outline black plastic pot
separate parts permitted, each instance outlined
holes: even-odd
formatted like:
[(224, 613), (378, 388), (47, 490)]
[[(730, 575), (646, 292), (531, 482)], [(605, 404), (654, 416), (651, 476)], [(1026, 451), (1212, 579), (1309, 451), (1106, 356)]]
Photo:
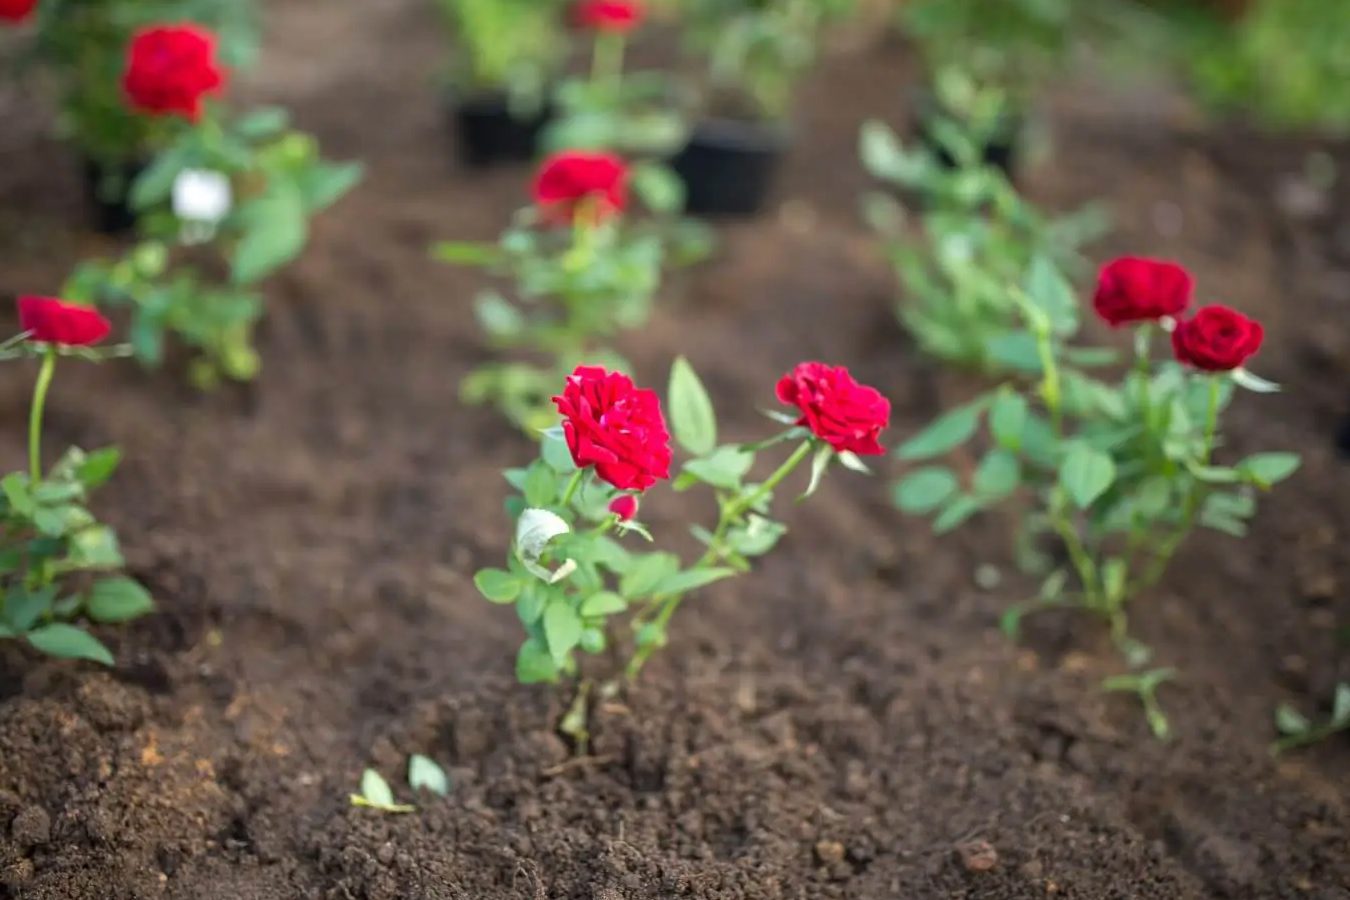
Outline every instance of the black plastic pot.
[(691, 214), (705, 216), (751, 216), (763, 210), (777, 170), (789, 144), (788, 134), (781, 125), (731, 120), (708, 120), (698, 125), (683, 150), (672, 159), (671, 167), (684, 183), (687, 192), (686, 211)]
[(134, 230), (137, 217), (128, 200), (131, 188), (136, 179), (145, 168), (145, 164), (139, 161), (116, 164), (106, 164), (90, 159), (84, 159), (82, 170), (86, 196), (94, 227), (101, 233), (112, 236), (124, 235)]
[(485, 167), (498, 164), (526, 162), (536, 158), (539, 135), (551, 116), (551, 110), (546, 105), (524, 119), (517, 117), (510, 108), (505, 94), (481, 94), (462, 97), (452, 97), (450, 102), (452, 119), (462, 163), (474, 167)]

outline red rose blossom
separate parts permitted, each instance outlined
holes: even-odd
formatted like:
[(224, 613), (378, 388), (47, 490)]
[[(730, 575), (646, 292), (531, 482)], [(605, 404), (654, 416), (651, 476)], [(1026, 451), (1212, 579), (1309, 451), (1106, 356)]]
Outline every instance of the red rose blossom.
[(562, 394), (552, 398), (563, 418), (564, 434), (575, 464), (582, 468), (594, 466), (599, 477), (621, 490), (646, 490), (658, 480), (668, 478), (672, 457), (670, 438), (657, 396), (653, 390), (636, 388), (629, 376), (592, 366), (578, 366), (568, 378)]
[(644, 15), (643, 6), (635, 0), (581, 0), (574, 8), (575, 21), (581, 26), (604, 32), (625, 33), (639, 25)]
[(624, 494), (617, 497), (609, 503), (608, 510), (615, 515), (622, 521), (627, 522), (635, 518), (639, 507), (639, 502), (637, 496), (630, 494)]
[(1108, 263), (1101, 271), (1094, 299), (1094, 306), (1099, 316), (1114, 327), (1127, 323), (1156, 320), (1168, 316), (1179, 317), (1190, 304), (1193, 291), (1193, 278), (1183, 267), (1175, 263), (1147, 258), (1123, 257)]
[(139, 32), (132, 38), (123, 79), (124, 91), (132, 106), (143, 112), (154, 115), (178, 115), (196, 123), (201, 117), (204, 97), (220, 90), (225, 84), (225, 73), (215, 58), (216, 38), (211, 32), (193, 25), (152, 26)]
[(0, 0), (0, 21), (16, 24), (22, 23), (30, 17), (36, 8), (38, 0)]
[(859, 455), (879, 455), (885, 452), (877, 439), (890, 422), (890, 402), (874, 388), (860, 384), (854, 380), (845, 367), (834, 367), (818, 362), (806, 362), (800, 364), (778, 382), (776, 394), (781, 403), (797, 406), (803, 412), (798, 422), (839, 452), (850, 451)]
[(1199, 309), (1191, 319), (1179, 323), (1172, 335), (1173, 348), (1178, 361), (1205, 371), (1228, 371), (1242, 367), (1245, 361), (1258, 352), (1264, 337), (1264, 330), (1261, 324), (1228, 307), (1213, 304)]
[(533, 189), (534, 200), (547, 221), (563, 224), (571, 224), (581, 209), (585, 208), (596, 224), (622, 212), (627, 206), (628, 166), (622, 159), (612, 154), (577, 151), (562, 151), (545, 160), (536, 177)]
[(85, 346), (99, 343), (107, 337), (111, 330), (111, 323), (94, 308), (71, 303), (54, 298), (34, 296), (21, 296), (17, 303), (22, 331), (29, 333), (29, 341), (70, 346)]

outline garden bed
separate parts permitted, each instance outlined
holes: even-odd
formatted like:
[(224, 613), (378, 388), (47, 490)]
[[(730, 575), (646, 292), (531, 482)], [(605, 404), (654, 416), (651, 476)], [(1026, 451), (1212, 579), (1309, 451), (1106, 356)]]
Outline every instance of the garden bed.
[[(1311, 710), (1349, 673), (1334, 630), (1350, 616), (1350, 471), (1331, 446), (1350, 383), (1348, 181), (1322, 211), (1288, 200), (1307, 145), (1195, 129), (1161, 103), (1074, 90), (1055, 106), (1056, 157), (1027, 178), (1033, 198), (1061, 209), (1101, 195), (1118, 222), (1103, 250), (1176, 255), (1196, 273), (1202, 299), (1235, 303), (1268, 325), (1260, 372), (1286, 385), (1284, 396), (1244, 398), (1231, 412), (1234, 449), (1290, 447), (1306, 455), (1304, 470), (1265, 502), (1247, 543), (1206, 533), (1133, 615), (1138, 635), (1183, 676), (1161, 692), (1177, 738), (1155, 742), (1133, 700), (1097, 690), (1121, 665), (1094, 622), (1051, 614), (1032, 619), (1022, 646), (998, 633), (998, 614), (1027, 589), (1008, 564), (1009, 520), (990, 515), (942, 542), (887, 503), (880, 480), (833, 479), (810, 508), (791, 513), (785, 551), (754, 577), (704, 591), (673, 624), (671, 645), (629, 693), (597, 709), (593, 756), (575, 759), (554, 732), (564, 696), (514, 684), (515, 614), (482, 601), (469, 574), (497, 560), (508, 534), (499, 469), (531, 458), (531, 446), (493, 413), (460, 405), (456, 383), (486, 355), (468, 308), (477, 278), (428, 259), (433, 239), (491, 236), (523, 197), (523, 171), (455, 172), (432, 80), (441, 51), (423, 2), (272, 3), (269, 49), (256, 91), (289, 102), (335, 155), (366, 160), (369, 179), (319, 226), (311, 252), (276, 283), (261, 340), (265, 372), (254, 387), (202, 395), (127, 367), (73, 370), (54, 389), (50, 443), (121, 444), (126, 468), (102, 493), (97, 511), (123, 534), (132, 571), (157, 595), (157, 615), (104, 635), (120, 661), (110, 673), (0, 645), (0, 895), (35, 900), (137, 898), (721, 898), (1344, 897), (1350, 883), (1350, 813), (1343, 738), (1272, 761), (1272, 709), (1283, 700)], [(728, 411), (767, 405), (773, 379), (802, 358), (846, 362), (895, 401), (892, 444), (976, 386), (916, 356), (892, 317), (893, 279), (855, 209), (868, 180), (854, 159), (858, 124), (869, 116), (903, 123), (911, 66), (902, 47), (876, 40), (832, 57), (806, 90), (802, 127), (772, 217), (723, 230), (720, 259), (669, 284), (653, 325), (620, 346), (649, 384), (686, 352)], [(19, 92), (0, 97), (0, 290), (7, 294), (55, 285), (94, 240), (79, 231), (79, 180)], [(368, 764), (394, 778), (416, 751), (447, 765), (453, 791), (402, 817), (351, 807), (347, 799)], [(0, 394), (3, 462), (18, 465), (29, 383), (15, 371)], [(679, 521), (681, 498), (661, 489), (642, 508), (653, 524)], [(981, 590), (971, 574), (985, 560), (1003, 564), (1003, 581)], [(724, 423), (734, 437), (756, 433), (745, 415)]]

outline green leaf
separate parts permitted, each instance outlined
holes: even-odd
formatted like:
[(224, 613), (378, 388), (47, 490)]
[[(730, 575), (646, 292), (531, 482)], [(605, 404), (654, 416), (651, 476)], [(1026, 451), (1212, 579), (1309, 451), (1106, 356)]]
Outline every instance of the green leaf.
[(305, 210), (311, 215), (332, 205), (359, 183), (364, 173), (364, 167), (359, 163), (316, 163), (297, 174), (297, 186), (303, 198)]
[(96, 621), (106, 623), (126, 622), (146, 614), (153, 610), (154, 604), (149, 592), (135, 580), (125, 577), (104, 578), (94, 583), (89, 592), (85, 607), (90, 617)]
[(571, 651), (580, 642), (583, 626), (577, 613), (565, 599), (559, 598), (550, 602), (544, 611), (543, 620), (544, 635), (555, 664), (561, 666)]
[(1055, 333), (1063, 336), (1071, 334), (1077, 329), (1079, 304), (1072, 286), (1047, 255), (1040, 254), (1033, 259), (1026, 278), (1025, 290), (1035, 304), (1047, 316)]
[(517, 679), (523, 684), (550, 683), (558, 680), (559, 670), (544, 641), (531, 637), (523, 643), (517, 656), (516, 667)]
[(700, 481), (725, 490), (737, 490), (741, 485), (742, 479), (754, 463), (754, 454), (731, 445), (718, 448), (710, 456), (689, 461), (684, 467), (685, 471), (697, 477)]
[(1280, 733), (1286, 735), (1299, 735), (1307, 733), (1312, 727), (1310, 720), (1290, 704), (1280, 704), (1277, 708), (1275, 714), (1276, 726)]
[(990, 410), (989, 419), (989, 427), (996, 441), (1004, 448), (1014, 452), (1020, 449), (1029, 411), (1029, 404), (1025, 397), (1010, 390), (1004, 390), (997, 395)]
[(601, 591), (586, 598), (580, 606), (580, 615), (587, 618), (611, 615), (624, 612), (628, 605), (626, 600), (617, 593), (610, 591)]
[(650, 593), (653, 596), (669, 596), (687, 593), (738, 573), (732, 568), (697, 568), (674, 573), (664, 578), (654, 586)]
[(108, 447), (90, 453), (77, 468), (76, 477), (86, 488), (91, 490), (100, 486), (106, 482), (116, 470), (122, 458), (121, 451), (115, 447)]
[(1019, 486), (1021, 477), (1021, 467), (1018, 458), (1005, 450), (993, 450), (984, 457), (976, 471), (973, 480), (974, 491), (985, 501), (1002, 499), (1012, 493)]
[(635, 558), (632, 566), (623, 576), (620, 583), (620, 592), (625, 598), (636, 599), (653, 596), (659, 583), (679, 570), (679, 559), (671, 553), (652, 553)]
[(255, 109), (241, 116), (234, 124), (232, 130), (242, 137), (253, 140), (257, 140), (275, 136), (288, 127), (290, 120), (290, 113), (284, 107), (268, 106)]
[(30, 492), (27, 476), (19, 472), (13, 472), (0, 479), (0, 485), (12, 510), (19, 515), (25, 517), (31, 517), (35, 510), (35, 504)]
[(419, 754), (412, 754), (409, 760), (408, 775), (408, 786), (414, 790), (425, 790), (442, 797), (448, 796), (449, 788), (449, 779), (442, 767), (429, 757)]
[(244, 232), (232, 255), (231, 274), (233, 283), (238, 286), (253, 284), (296, 257), (301, 252), (308, 237), (308, 227), (304, 200), (298, 187), (287, 179), (273, 179), (261, 196), (240, 207), (239, 216)]
[(513, 602), (519, 595), (523, 586), (521, 579), (512, 573), (501, 569), (489, 568), (477, 572), (474, 577), (474, 584), (482, 595), (491, 602), (499, 604), (505, 604)]
[(523, 491), (526, 502), (533, 507), (546, 507), (552, 504), (559, 496), (558, 478), (554, 470), (546, 463), (541, 460), (532, 464), (527, 471), (523, 487)]
[(945, 534), (957, 528), (981, 509), (981, 505), (975, 497), (960, 495), (950, 502), (933, 523), (933, 531), (937, 534)]
[(62, 623), (51, 623), (25, 634), (26, 639), (37, 649), (54, 657), (70, 659), (82, 659), (97, 662), (110, 667), (115, 663), (109, 650), (99, 641), (89, 633), (74, 626)]
[(632, 167), (631, 182), (634, 191), (648, 210), (660, 214), (678, 213), (683, 210), (685, 203), (685, 187), (683, 181), (668, 167), (659, 163), (645, 162)]
[(30, 590), (18, 585), (4, 599), (4, 618), (14, 631), (20, 633), (27, 632), (42, 618), (50, 614), (58, 589), (53, 585)]
[(561, 426), (555, 426), (542, 432), (541, 443), (541, 458), (560, 475), (570, 475), (576, 471), (576, 466)]
[(1334, 726), (1339, 727), (1350, 723), (1350, 683), (1341, 682), (1337, 686), (1334, 694), (1331, 721)]
[(931, 458), (945, 453), (963, 444), (973, 436), (978, 426), (980, 415), (987, 401), (981, 400), (952, 410), (940, 417), (919, 433), (901, 445), (895, 452), (901, 460), (912, 461)]
[(1283, 452), (1257, 454), (1249, 457), (1241, 462), (1237, 467), (1244, 477), (1260, 487), (1267, 488), (1291, 476), (1301, 465), (1300, 457), (1296, 454)]
[(1059, 471), (1059, 482), (1079, 508), (1086, 509), (1110, 488), (1115, 478), (1115, 466), (1110, 456), (1083, 443), (1073, 445)]
[(818, 488), (825, 472), (835, 456), (835, 452), (829, 444), (823, 444), (817, 448), (812, 460), (812, 464), (809, 482), (806, 489), (798, 500), (803, 500), (813, 495)]
[(683, 448), (695, 456), (705, 457), (716, 448), (717, 430), (714, 409), (705, 388), (692, 367), (684, 357), (678, 357), (672, 367), (668, 391), (670, 408), (671, 428), (676, 439)]
[(502, 252), (497, 246), (479, 242), (446, 242), (437, 243), (432, 250), (434, 259), (454, 265), (486, 267), (494, 265), (502, 259)]
[(368, 768), (363, 772), (361, 783), (361, 795), (374, 806), (381, 807), (388, 807), (394, 805), (394, 796), (388, 783), (376, 770)]
[(911, 473), (895, 485), (893, 496), (898, 507), (906, 513), (920, 515), (929, 513), (941, 506), (959, 489), (958, 477), (949, 469), (938, 465), (919, 469)]

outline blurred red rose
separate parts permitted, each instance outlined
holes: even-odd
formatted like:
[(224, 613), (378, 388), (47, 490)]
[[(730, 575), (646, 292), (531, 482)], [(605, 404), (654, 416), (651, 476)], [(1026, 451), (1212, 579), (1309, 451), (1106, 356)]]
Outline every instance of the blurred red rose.
[(0, 22), (5, 22), (17, 24), (25, 21), (31, 16), (37, 6), (38, 0), (0, 0)]
[(644, 15), (644, 10), (641, 4), (635, 0), (581, 0), (574, 9), (575, 21), (581, 26), (605, 32), (626, 33), (640, 24)]
[(890, 402), (874, 388), (860, 384), (854, 380), (845, 367), (832, 367), (819, 362), (806, 362), (800, 364), (777, 383), (777, 397), (782, 403), (798, 407), (803, 412), (798, 422), (839, 452), (850, 451), (859, 455), (879, 455), (885, 452), (877, 439), (890, 422)]
[(620, 490), (646, 490), (658, 480), (668, 478), (672, 457), (670, 438), (657, 396), (653, 390), (636, 388), (630, 378), (620, 373), (609, 373), (603, 367), (580, 366), (568, 377), (563, 393), (552, 399), (563, 417), (563, 429), (573, 460), (578, 467), (594, 466), (598, 476)]
[(1145, 258), (1125, 257), (1110, 262), (1101, 271), (1094, 299), (1094, 306), (1099, 316), (1113, 326), (1136, 322), (1156, 320), (1166, 316), (1179, 317), (1190, 304), (1193, 291), (1193, 279), (1182, 266), (1170, 262)]
[(107, 337), (111, 330), (111, 323), (94, 308), (70, 303), (54, 298), (34, 296), (21, 296), (17, 303), (21, 327), (31, 341), (70, 346), (85, 346), (99, 343)]
[(571, 224), (583, 209), (594, 225), (620, 213), (626, 208), (628, 199), (628, 166), (622, 159), (612, 154), (575, 151), (562, 151), (546, 159), (536, 177), (533, 189), (534, 201), (547, 221), (562, 224)]
[(639, 502), (637, 496), (630, 494), (623, 494), (612, 500), (608, 506), (608, 510), (625, 522), (631, 521), (636, 516), (639, 506)]
[(222, 89), (226, 80), (225, 72), (216, 59), (216, 38), (210, 31), (191, 25), (152, 26), (139, 32), (132, 38), (123, 79), (123, 89), (132, 106), (143, 112), (154, 115), (178, 115), (196, 123), (200, 118), (205, 97)]
[(1191, 319), (1179, 323), (1172, 336), (1175, 355), (1178, 361), (1205, 371), (1228, 371), (1242, 367), (1246, 360), (1257, 353), (1263, 341), (1264, 330), (1261, 324), (1228, 307), (1215, 305), (1200, 308)]

